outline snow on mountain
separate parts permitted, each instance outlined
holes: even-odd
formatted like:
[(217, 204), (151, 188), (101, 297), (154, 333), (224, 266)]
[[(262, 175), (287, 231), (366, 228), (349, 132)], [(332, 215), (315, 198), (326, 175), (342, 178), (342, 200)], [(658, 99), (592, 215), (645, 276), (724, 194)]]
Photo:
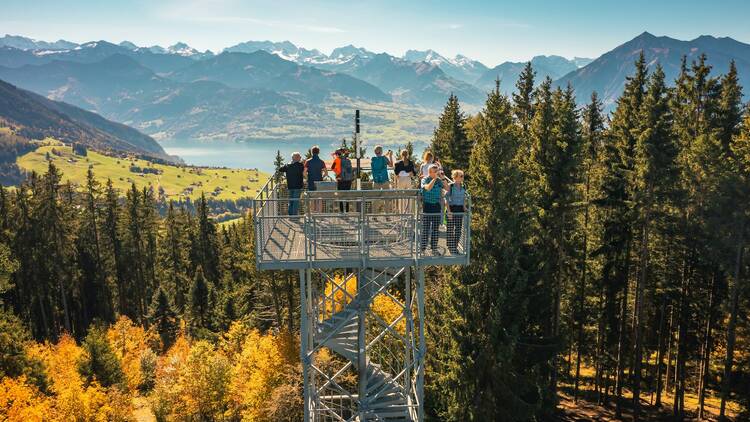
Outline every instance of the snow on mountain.
[(433, 50), (429, 49), (424, 51), (413, 50), (409, 50), (404, 54), (403, 59), (412, 62), (425, 62), (438, 67), (451, 77), (468, 83), (472, 83), (489, 69), (484, 64), (460, 54), (450, 59), (443, 56)]
[(363, 48), (356, 47), (350, 44), (346, 46), (334, 49), (328, 57), (331, 61), (334, 61), (342, 63), (347, 62), (351, 60), (356, 57), (363, 59), (370, 59), (376, 55), (372, 52)]
[(54, 42), (50, 42), (38, 40), (21, 36), (7, 34), (0, 38), (0, 47), (10, 47), (22, 50), (33, 51), (44, 50), (48, 51), (67, 50), (75, 48), (77, 44), (64, 40), (59, 40)]
[(277, 42), (267, 41), (248, 41), (227, 48), (223, 51), (228, 52), (235, 52), (252, 53), (258, 51), (265, 51), (286, 60), (301, 64), (312, 64), (326, 61), (328, 57), (317, 49), (310, 50), (299, 47), (288, 41)]
[(175, 54), (189, 57), (200, 53), (199, 51), (182, 42), (179, 42), (167, 48), (167, 52), (171, 54)]

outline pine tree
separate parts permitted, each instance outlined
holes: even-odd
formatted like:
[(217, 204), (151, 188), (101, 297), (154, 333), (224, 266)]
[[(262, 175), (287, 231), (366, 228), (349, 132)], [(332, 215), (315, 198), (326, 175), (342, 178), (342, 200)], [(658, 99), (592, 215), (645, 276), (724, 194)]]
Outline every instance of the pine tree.
[(472, 256), (472, 264), (459, 278), (447, 277), (439, 299), (434, 305), (434, 314), (428, 316), (436, 326), (431, 341), (435, 342), (431, 359), (433, 380), (427, 383), (430, 388), (427, 400), (434, 400), (436, 417), (450, 421), (483, 420), (509, 421), (530, 419), (541, 407), (537, 374), (540, 360), (520, 343), (523, 327), (528, 315), (526, 298), (529, 292), (522, 263), (526, 240), (523, 191), (519, 188), (522, 178), (516, 159), (519, 142), (513, 122), (511, 105), (497, 87), (489, 94), (475, 134), (476, 143), (470, 159), (468, 189), (473, 194), (472, 243), (476, 254)]
[(680, 179), (679, 194), (676, 208), (680, 210), (677, 248), (680, 271), (678, 278), (677, 330), (675, 375), (673, 413), (676, 418), (684, 417), (684, 397), (687, 386), (687, 362), (690, 358), (689, 343), (691, 333), (694, 329), (694, 322), (690, 316), (691, 310), (698, 299), (694, 293), (712, 277), (713, 269), (718, 263), (715, 250), (702, 240), (712, 238), (714, 230), (707, 225), (711, 222), (710, 215), (714, 213), (716, 204), (720, 203), (721, 165), (724, 147), (717, 135), (719, 131), (718, 107), (721, 88), (718, 79), (710, 75), (711, 68), (706, 63), (706, 55), (702, 55), (688, 68), (684, 59), (671, 104), (674, 115), (674, 127), (679, 149), (678, 161), (680, 168)]
[(644, 303), (647, 299), (645, 290), (651, 276), (650, 259), (652, 242), (650, 237), (656, 223), (663, 219), (666, 203), (675, 196), (670, 193), (677, 181), (677, 151), (672, 131), (672, 118), (668, 102), (663, 70), (658, 65), (649, 81), (641, 108), (634, 149), (634, 168), (629, 182), (640, 245), (638, 275), (635, 285), (634, 323), (635, 327), (634, 340), (633, 390), (634, 420), (638, 420), (640, 415), (640, 394), (642, 371), (643, 339), (645, 322)]
[(164, 227), (159, 243), (160, 247), (159, 255), (160, 285), (171, 297), (177, 312), (184, 313), (187, 299), (187, 290), (190, 284), (188, 255), (189, 249), (187, 234), (187, 219), (183, 211), (175, 210), (174, 202), (170, 201), (163, 223)]
[(520, 125), (522, 135), (527, 137), (534, 115), (534, 80), (536, 73), (533, 69), (531, 62), (527, 62), (516, 83), (516, 88), (517, 92), (513, 93), (513, 102), (514, 114), (516, 119)]
[[(596, 186), (601, 174), (601, 166), (598, 158), (602, 148), (605, 127), (604, 117), (602, 113), (602, 104), (596, 92), (592, 92), (590, 103), (585, 106), (582, 112), (581, 145), (581, 154), (579, 170), (581, 210), (579, 214), (580, 236), (580, 249), (578, 271), (581, 277), (576, 290), (576, 301), (574, 313), (574, 320), (576, 324), (576, 365), (574, 383), (574, 400), (578, 400), (578, 395), (585, 338), (585, 325), (590, 316), (586, 304), (592, 272), (590, 262), (595, 243), (594, 235), (594, 213), (593, 200), (597, 195)], [(602, 377), (602, 337), (601, 322), (598, 327), (597, 342), (593, 355), (595, 359), (595, 389), (599, 394)]]
[[(627, 79), (623, 94), (619, 99), (613, 116), (610, 130), (611, 142), (606, 145), (602, 156), (603, 162), (607, 163), (602, 180), (601, 192), (603, 196), (600, 203), (604, 209), (605, 217), (603, 223), (602, 245), (599, 252), (603, 261), (602, 280), (606, 293), (607, 331), (618, 334), (616, 340), (610, 336), (607, 340), (609, 352), (616, 357), (615, 381), (616, 407), (616, 416), (621, 418), (622, 402), (627, 344), (626, 330), (628, 311), (628, 279), (630, 272), (630, 255), (632, 239), (632, 213), (630, 209), (631, 198), (628, 186), (628, 175), (632, 173), (634, 164), (635, 132), (644, 95), (647, 75), (645, 59), (642, 52), (635, 64), (635, 73)], [(616, 350), (611, 350), (612, 344), (616, 341)], [(619, 317), (615, 314), (619, 306)]]
[(134, 320), (144, 324), (147, 306), (145, 297), (147, 286), (147, 272), (145, 256), (145, 239), (142, 215), (142, 196), (134, 182), (126, 194), (126, 202), (123, 217), (123, 233), (122, 237), (124, 268), (126, 268), (123, 274), (125, 280), (123, 284), (125, 297), (124, 302), (125, 308), (122, 312)]
[(276, 179), (277, 183), (279, 181), (281, 177), (281, 172), (280, 174), (279, 170), (284, 164), (284, 159), (281, 153), (278, 149), (274, 160), (274, 164), (275, 172), (274, 172)]
[(81, 225), (76, 244), (78, 264), (81, 268), (81, 289), (83, 297), (82, 306), (84, 313), (83, 325), (87, 326), (95, 319), (114, 321), (114, 311), (109, 287), (107, 283), (108, 274), (104, 261), (100, 229), (102, 209), (100, 185), (95, 179), (92, 169), (88, 168), (86, 186), (82, 206)]
[(105, 387), (109, 387), (114, 385), (119, 384), (123, 381), (123, 374), (120, 362), (117, 356), (112, 349), (108, 340), (105, 329), (96, 325), (91, 325), (85, 339), (81, 345), (85, 353), (83, 358), (78, 364), (78, 370), (87, 380), (90, 383), (95, 380)]
[(739, 84), (737, 69), (734, 60), (731, 60), (728, 73), (723, 76), (720, 83), (721, 88), (718, 104), (719, 138), (722, 144), (724, 153), (730, 155), (730, 144), (734, 138), (739, 134), (740, 124), (742, 117), (742, 88)]
[(431, 145), (431, 149), (442, 165), (446, 173), (450, 174), (450, 170), (467, 168), (471, 151), (471, 143), (467, 137), (465, 128), (466, 118), (460, 107), (458, 99), (455, 95), (451, 94), (441, 116), (439, 118), (438, 125), (434, 131)]
[(190, 312), (192, 323), (195, 326), (201, 328), (207, 328), (209, 319), (208, 311), (209, 309), (209, 287), (201, 267), (198, 267), (190, 287)]
[(200, 266), (205, 275), (206, 279), (213, 283), (217, 283), (220, 279), (219, 274), (219, 264), (218, 249), (216, 229), (209, 215), (210, 210), (206, 199), (205, 194), (201, 194), (196, 211), (197, 224), (195, 228), (193, 249), (194, 247), (196, 255), (193, 264), (195, 267)]
[(149, 311), (149, 321), (159, 335), (162, 344), (163, 350), (169, 349), (174, 342), (178, 329), (177, 318), (171, 307), (166, 294), (161, 287), (156, 292), (152, 300)]

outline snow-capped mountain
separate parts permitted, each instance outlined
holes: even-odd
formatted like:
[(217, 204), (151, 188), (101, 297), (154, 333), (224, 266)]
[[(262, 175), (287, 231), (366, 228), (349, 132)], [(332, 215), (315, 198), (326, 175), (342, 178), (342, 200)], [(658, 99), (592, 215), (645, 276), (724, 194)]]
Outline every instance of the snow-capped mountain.
[(480, 62), (469, 58), (460, 54), (451, 59), (446, 58), (433, 50), (429, 49), (424, 51), (414, 50), (408, 50), (404, 55), (402, 59), (413, 62), (426, 62), (438, 67), (450, 77), (469, 83), (473, 83), (483, 74), (489, 69)]
[(355, 58), (365, 59), (370, 59), (375, 56), (375, 53), (364, 48), (356, 47), (350, 44), (346, 46), (337, 48), (333, 50), (329, 57), (332, 62), (337, 62), (342, 63), (347, 62)]
[[(166, 50), (168, 54), (174, 54), (187, 57), (191, 57), (206, 54), (201, 52), (196, 49), (191, 47), (185, 43), (179, 42), (169, 47)], [(210, 51), (205, 52), (210, 54)]]
[[(142, 48), (136, 47), (136, 50), (145, 50), (155, 54), (162, 54), (175, 55), (192, 58), (193, 59), (201, 59), (215, 56), (214, 53), (209, 50), (202, 52), (190, 46), (183, 42), (177, 42), (177, 43), (166, 48), (156, 45), (149, 47)], [(125, 41), (119, 45), (129, 49), (135, 44)]]
[(0, 47), (10, 47), (22, 50), (30, 51), (41, 50), (48, 50), (50, 51), (74, 49), (78, 44), (61, 39), (54, 42), (43, 41), (25, 37), (6, 34), (6, 35), (0, 38)]
[(295, 62), (299, 64), (311, 64), (325, 61), (329, 58), (317, 49), (310, 50), (299, 47), (288, 41), (277, 42), (265, 41), (247, 41), (224, 49), (225, 52), (232, 52), (253, 53), (257, 51), (265, 51), (286, 60)]

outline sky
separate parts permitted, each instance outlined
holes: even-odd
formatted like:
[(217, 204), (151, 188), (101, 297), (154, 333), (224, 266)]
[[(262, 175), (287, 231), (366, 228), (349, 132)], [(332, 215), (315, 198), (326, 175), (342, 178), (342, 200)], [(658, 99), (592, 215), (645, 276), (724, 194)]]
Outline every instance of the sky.
[(645, 31), (680, 39), (691, 39), (701, 35), (728, 36), (750, 44), (750, 0), (634, 0), (620, 1), (462, 0), (458, 1), (390, 0), (267, 1), (243, 0), (0, 0), (0, 36), (5, 33), (46, 40), (65, 39), (76, 42), (103, 40), (117, 42), (128, 40), (142, 46), (159, 45), (166, 46), (182, 41), (200, 50), (210, 49), (214, 51), (248, 40), (291, 41), (300, 46), (329, 53), (333, 48), (350, 44), (399, 56), (409, 49), (433, 49), (447, 57), (462, 54), (493, 66), (505, 61), (524, 61), (541, 54), (555, 54), (567, 57), (597, 57)]

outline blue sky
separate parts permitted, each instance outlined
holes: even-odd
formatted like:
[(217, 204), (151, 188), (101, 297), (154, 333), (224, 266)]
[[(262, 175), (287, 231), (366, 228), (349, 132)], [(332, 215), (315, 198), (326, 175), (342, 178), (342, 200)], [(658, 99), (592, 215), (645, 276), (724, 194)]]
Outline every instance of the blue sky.
[(335, 47), (352, 43), (376, 51), (399, 55), (408, 49), (433, 49), (448, 57), (461, 53), (493, 66), (507, 60), (527, 60), (537, 54), (596, 57), (646, 30), (656, 35), (666, 35), (680, 39), (691, 39), (703, 34), (732, 37), (750, 43), (750, 2), (746, 0), (700, 1), (689, 0), (561, 1), (522, 0), (510, 1), (457, 0), (452, 2), (408, 0), (327, 1), (185, 0), (1, 0), (0, 34), (9, 33), (50, 40), (62, 38), (77, 42), (103, 39), (117, 42), (128, 39), (139, 45), (169, 45), (181, 40), (199, 49), (217, 50), (247, 40), (289, 40), (301, 46), (319, 49), (327, 53)]

